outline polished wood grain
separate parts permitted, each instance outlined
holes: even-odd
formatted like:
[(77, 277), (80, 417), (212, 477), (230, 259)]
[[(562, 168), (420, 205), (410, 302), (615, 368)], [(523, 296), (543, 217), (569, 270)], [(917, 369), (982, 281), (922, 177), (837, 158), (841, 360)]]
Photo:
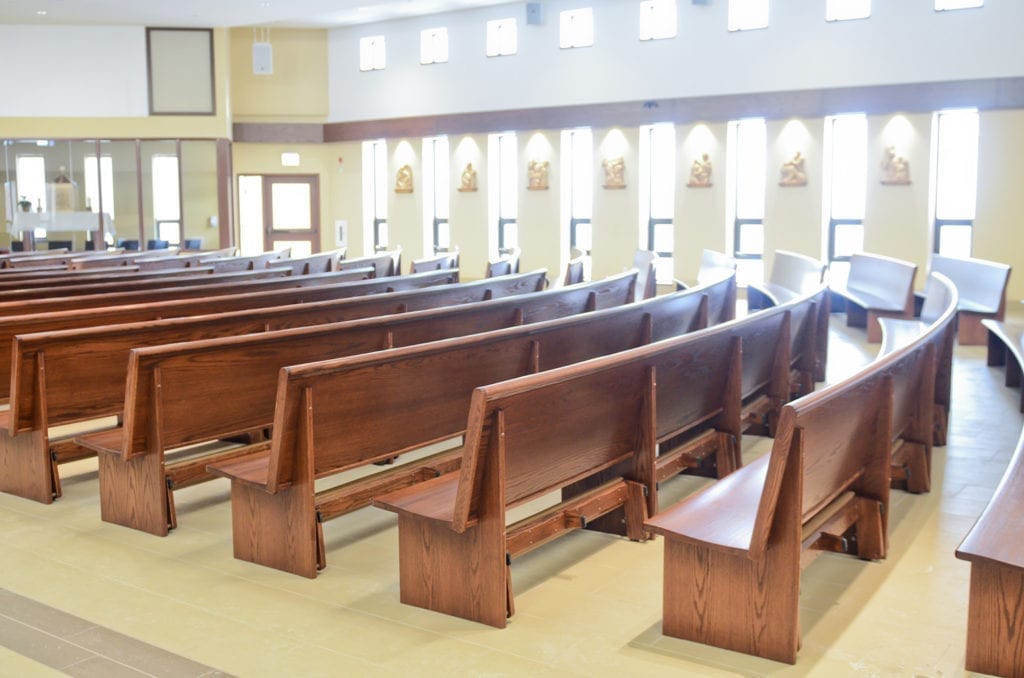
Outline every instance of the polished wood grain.
[(996, 262), (971, 258), (949, 257), (933, 254), (930, 261), (930, 271), (941, 273), (951, 280), (956, 287), (959, 296), (958, 315), (958, 340), (961, 345), (986, 345), (987, 330), (981, 323), (981, 319), (992, 319), (1001, 321), (1005, 318), (1006, 290), (1011, 270), (1010, 266)]
[(1004, 676), (1024, 676), (1024, 547), (1020, 538), (1020, 517), (1024, 508), (1024, 435), (1022, 435), (1000, 483), (985, 509), (956, 551), (956, 557), (971, 562), (971, 574), (968, 612), (966, 668), (971, 671)]
[(402, 248), (398, 247), (394, 250), (364, 257), (342, 259), (338, 265), (338, 270), (346, 270), (371, 265), (375, 268), (375, 277), (385, 277), (399, 275), (401, 271), (401, 260)]
[[(659, 317), (659, 331), (682, 333), (696, 329), (704, 302), (700, 294), (680, 294), (518, 327), (282, 369), (280, 377), (271, 370), (271, 393), (276, 379), (277, 403), (268, 398), (243, 408), (248, 411), (273, 405), (273, 451), (267, 463), (266, 491), (275, 492), (282, 486), (291, 486), (292, 471), (299, 466), (294, 456), (301, 453), (295, 421), (301, 414), (299, 401), (308, 388), (315, 404), (313, 474), (319, 478), (392, 457), (461, 434), (467, 426), (466, 414), (474, 387), (586, 360), (649, 342), (652, 318)], [(362, 506), (366, 492), (362, 484), (349, 484), (337, 492), (318, 495), (317, 506), (333, 506), (324, 514), (334, 516), (342, 505)], [(405, 487), (420, 476), (415, 466), (410, 473), (389, 471), (389, 486), (374, 484), (374, 492)], [(217, 465), (212, 471), (233, 478), (231, 465)], [(167, 398), (169, 373), (164, 362), (162, 392)], [(196, 418), (183, 411), (172, 418), (181, 422)], [(632, 285), (621, 296), (622, 305), (632, 299)], [(565, 288), (538, 294), (556, 296), (574, 289)], [(449, 470), (433, 460), (428, 467), (441, 472)], [(411, 416), (419, 423), (415, 428), (405, 425)], [(406, 342), (398, 328), (391, 336)], [(132, 414), (126, 411), (126, 437)], [(305, 550), (317, 550), (317, 543), (309, 543)]]
[(663, 633), (669, 635), (795, 664), (800, 639), (798, 614), (799, 574), (821, 551), (851, 552), (864, 559), (884, 558), (888, 549), (888, 510), (893, 440), (925, 447), (931, 444), (936, 345), (932, 339), (946, 336), (953, 323), (956, 294), (950, 293), (945, 311), (911, 343), (884, 355), (846, 380), (804, 396), (782, 407), (771, 452), (647, 521), (648, 528), (665, 536)]

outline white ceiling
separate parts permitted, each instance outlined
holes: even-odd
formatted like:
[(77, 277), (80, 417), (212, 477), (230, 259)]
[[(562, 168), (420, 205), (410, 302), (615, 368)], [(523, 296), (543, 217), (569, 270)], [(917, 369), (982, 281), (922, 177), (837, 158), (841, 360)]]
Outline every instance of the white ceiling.
[(394, 0), (379, 2), (368, 0), (0, 0), (0, 24), (69, 25), (132, 25), (188, 27), (275, 26), (282, 27), (329, 27), (367, 23), (391, 19), (508, 3), (509, 0)]

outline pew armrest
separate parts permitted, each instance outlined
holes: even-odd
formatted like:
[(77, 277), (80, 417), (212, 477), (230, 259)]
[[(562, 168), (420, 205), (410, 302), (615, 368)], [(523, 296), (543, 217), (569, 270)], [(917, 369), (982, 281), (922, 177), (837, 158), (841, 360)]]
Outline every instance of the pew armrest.
[(394, 512), (402, 516), (420, 519), (428, 519), (450, 524), (454, 523), (455, 499), (459, 484), (460, 472), (452, 472), (424, 482), (373, 498), (373, 506)]
[(690, 543), (713, 547), (731, 553), (752, 557), (750, 550), (756, 520), (766, 479), (770, 454), (766, 454), (645, 522), (646, 527), (658, 534)]

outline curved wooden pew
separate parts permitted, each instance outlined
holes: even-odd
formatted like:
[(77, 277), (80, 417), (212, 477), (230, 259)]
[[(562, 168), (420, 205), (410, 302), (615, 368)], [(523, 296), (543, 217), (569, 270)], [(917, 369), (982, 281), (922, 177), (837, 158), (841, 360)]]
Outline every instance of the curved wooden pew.
[(877, 321), (879, 317), (892, 317), (909, 318), (913, 317), (914, 304), (913, 283), (917, 268), (913, 263), (876, 254), (856, 253), (851, 256), (849, 275), (844, 285), (834, 280), (830, 282), (832, 291), (846, 300), (847, 326), (867, 328), (868, 341), (874, 343), (881, 342), (880, 326)]
[[(227, 294), (191, 299), (176, 299), (155, 303), (81, 309), (54, 313), (38, 313), (0, 317), (0, 399), (9, 395), (12, 341), (16, 335), (110, 324), (202, 315), (294, 304), (305, 304), (346, 299), (397, 291), (412, 293), (411, 298), (391, 296), (384, 300), (353, 301), (354, 305), (366, 304), (363, 312), (369, 315), (380, 315), (386, 308), (410, 307), (438, 294), (451, 301), (447, 303), (464, 303), (459, 300), (479, 300), (480, 293), (498, 296), (532, 290), (543, 283), (544, 271), (511, 278), (502, 288), (482, 288), (472, 283), (453, 288), (449, 270), (410, 276), (401, 276), (278, 290), (267, 290), (245, 294)], [(447, 289), (426, 290), (435, 286)], [(426, 296), (414, 294), (425, 291)]]
[(197, 267), (174, 270), (159, 270), (141, 271), (135, 266), (112, 269), (93, 269), (86, 271), (76, 271), (13, 273), (9, 275), (0, 275), (0, 290), (22, 289), (40, 287), (71, 287), (96, 283), (115, 282), (127, 282), (148, 280), (171, 276), (196, 276), (209, 275), (213, 272), (211, 268)]
[[(459, 470), (373, 499), (375, 505), (398, 513), (401, 599), (406, 603), (504, 628), (513, 611), (510, 564), (514, 558), (570, 530), (590, 527), (623, 534), (637, 540), (648, 537), (638, 521), (657, 510), (657, 485), (672, 444), (684, 438), (686, 447), (722, 446), (722, 456), (738, 459), (741, 387), (747, 362), (782, 349), (780, 374), (788, 376), (789, 310), (780, 307), (704, 330), (546, 372), (476, 388), (470, 404)], [(506, 511), (541, 495), (561, 489), (563, 502), (523, 521), (506, 526)], [(291, 464), (291, 478), (279, 474), (271, 483), (302, 482), (294, 475), (308, 464)], [(565, 402), (581, 402), (587, 406), (565, 407)], [(774, 341), (761, 343), (774, 330)], [(303, 446), (301, 436), (290, 444)]]
[(801, 254), (784, 250), (775, 250), (771, 273), (766, 283), (748, 282), (747, 289), (748, 309), (755, 310), (788, 302), (821, 286), (826, 266), (823, 262)]
[[(409, 307), (425, 308), (483, 300), (537, 289), (544, 281), (543, 270), (497, 281), (445, 286), (422, 294), (375, 294), (359, 299), (267, 309), (258, 309), (205, 317), (185, 318), (132, 325), (116, 325), (24, 335), (14, 338), (13, 374), (9, 384), (12, 408), (0, 413), (0, 470), (0, 490), (48, 503), (61, 494), (57, 464), (91, 455), (69, 441), (49, 441), (48, 427), (120, 413), (124, 400), (125, 377), (131, 346), (282, 328), (406, 311)], [(239, 379), (227, 375), (225, 400), (233, 400), (232, 393)], [(631, 290), (632, 280), (624, 275), (619, 278), (622, 289)], [(389, 279), (381, 279), (374, 284), (387, 285)], [(606, 290), (595, 285), (595, 295)]]
[[(987, 331), (987, 365), (992, 366), (1005, 366), (1005, 385), (1009, 387), (1020, 387), (1024, 370), (1024, 327), (1017, 323), (991, 319), (982, 319), (981, 324)], [(1024, 390), (1022, 390), (1020, 404), (1020, 411), (1024, 413)], [(1008, 356), (1013, 357), (1012, 361), (1008, 361)]]
[(794, 664), (800, 642), (798, 603), (800, 571), (823, 551), (847, 552), (868, 559), (884, 558), (887, 550), (887, 521), (893, 444), (900, 439), (923, 447), (931, 442), (933, 400), (930, 380), (938, 362), (935, 338), (950, 330), (955, 314), (956, 293), (949, 288), (949, 307), (912, 342), (880, 357), (851, 377), (783, 406), (771, 452), (646, 522), (647, 527), (665, 536), (663, 632), (668, 635)]
[[(73, 284), (19, 286), (13, 289), (0, 289), (0, 306), (12, 302), (26, 302), (56, 298), (171, 290), (196, 286), (217, 286), (257, 280), (267, 280), (289, 277), (288, 269), (268, 269), (227, 273), (215, 273), (212, 268), (203, 267), (143, 274), (135, 273), (133, 278), (123, 279), (119, 278), (100, 280), (77, 281)], [(371, 269), (364, 269), (365, 274)]]
[(1002, 676), (1024, 676), (1024, 607), (1020, 604), (1024, 595), (1024, 544), (1021, 540), (1021, 517), (1024, 513), (1024, 434), (1022, 434), (1006, 471), (983, 512), (955, 552), (956, 558), (970, 562), (970, 582), (966, 647), (966, 670)]
[[(452, 449), (318, 495), (311, 481), (409, 452), (462, 434), (467, 426), (466, 413), (474, 388), (485, 384), (555, 368), (645, 344), (653, 338), (678, 335), (697, 328), (705, 306), (702, 294), (682, 293), (615, 308), (514, 328), (282, 369), (276, 381), (278, 395), (273, 418), (274, 434), (269, 449), (253, 457), (211, 466), (210, 471), (232, 478), (233, 530), (236, 557), (313, 578), (325, 563), (321, 522), (369, 504), (373, 496), (457, 468), (461, 450)], [(590, 408), (570, 406), (566, 400), (551, 416)], [(735, 408), (730, 434), (738, 437), (739, 411)], [(609, 389), (604, 400), (618, 403), (619, 394)]]
[(991, 261), (964, 257), (949, 257), (933, 254), (930, 261), (930, 270), (944, 275), (952, 281), (957, 288), (959, 297), (958, 318), (958, 340), (961, 345), (985, 345), (986, 333), (980, 320), (987, 319), (1002, 321), (1005, 316), (1006, 290), (1011, 270), (1009, 265)]

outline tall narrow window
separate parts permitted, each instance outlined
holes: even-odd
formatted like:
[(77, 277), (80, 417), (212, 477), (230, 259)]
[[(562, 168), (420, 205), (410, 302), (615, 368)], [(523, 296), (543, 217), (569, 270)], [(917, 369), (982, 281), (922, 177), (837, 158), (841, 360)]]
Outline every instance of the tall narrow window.
[(826, 21), (838, 21), (868, 18), (871, 12), (871, 0), (826, 0)]
[(564, 49), (592, 46), (594, 42), (593, 10), (589, 7), (577, 9), (560, 12), (560, 47)]
[(640, 41), (674, 38), (677, 34), (677, 13), (676, 0), (648, 0), (640, 3), (640, 24), (639, 37)]
[(727, 174), (734, 179), (728, 188), (733, 209), (732, 232), (732, 255), (737, 261), (737, 283), (743, 286), (763, 279), (764, 225), (766, 175), (766, 124), (763, 118), (753, 118), (729, 122), (728, 134), (731, 165)]
[(592, 268), (592, 224), (594, 167), (593, 148), (593, 134), (589, 128), (562, 131), (562, 147), (563, 165), (565, 169), (563, 194), (568, 208), (568, 239), (570, 247), (582, 253), (584, 257), (584, 280), (590, 280)]
[(387, 250), (389, 245), (388, 224), (388, 194), (387, 145), (384, 139), (362, 142), (363, 172), (363, 193), (364, 231), (367, 243), (372, 243), (374, 253)]
[(641, 241), (643, 248), (655, 252), (658, 256), (656, 263), (656, 276), (659, 283), (671, 282), (673, 278), (675, 177), (675, 128), (670, 122), (640, 127), (639, 152), (640, 174), (639, 184), (641, 193), (640, 209), (641, 229), (645, 236)]
[(177, 155), (154, 155), (152, 159), (153, 215), (156, 226), (156, 237), (161, 240), (166, 240), (173, 246), (181, 243), (181, 233), (179, 163)]
[(976, 205), (979, 133), (979, 118), (977, 110), (946, 110), (935, 114), (936, 139), (935, 144), (935, 217), (933, 245), (934, 251), (945, 256), (970, 257), (972, 252), (972, 236)]
[(514, 55), (517, 51), (517, 22), (515, 18), (500, 19), (486, 22), (486, 53), (487, 57)]
[(83, 172), (87, 207), (94, 212), (99, 212), (102, 203), (102, 211), (115, 219), (113, 171), (112, 157), (108, 155), (101, 155), (98, 164), (96, 155), (87, 155), (84, 157)]
[(767, 27), (769, 23), (769, 0), (728, 0), (728, 30), (735, 31), (762, 29)]
[(16, 160), (16, 174), (18, 201), (25, 200), (31, 203), (33, 211), (48, 211), (45, 174), (45, 160), (43, 156), (29, 155), (17, 155)]
[(491, 220), (497, 230), (494, 232), (496, 248), (492, 247), (492, 253), (505, 254), (519, 246), (518, 235), (518, 210), (517, 203), (518, 181), (518, 154), (516, 133), (512, 132), (488, 135), (489, 175), (494, 181), (489, 182), (489, 212)]
[(383, 70), (386, 65), (386, 48), (385, 37), (381, 35), (363, 37), (360, 40), (360, 71)]
[(824, 135), (825, 161), (825, 211), (828, 216), (827, 255), (831, 281), (843, 284), (848, 276), (850, 256), (863, 250), (867, 171), (867, 119), (864, 113), (826, 117)]
[[(43, 156), (29, 155), (17, 155), (16, 160), (16, 176), (18, 201), (24, 200), (31, 203), (33, 211), (48, 211), (45, 174), (45, 160)], [(35, 227), (34, 232), (35, 239), (45, 239), (48, 231), (43, 227)]]
[(447, 28), (443, 27), (428, 29), (421, 31), (421, 64), (425, 64), (443, 63), (448, 61), (448, 39)]
[(954, 10), (972, 8), (983, 7), (983, 0), (935, 0), (935, 10), (941, 11), (944, 10)]
[(449, 145), (447, 135), (423, 139), (423, 150), (424, 176), (423, 182), (425, 195), (424, 202), (424, 218), (426, 231), (434, 253), (448, 252), (451, 248), (449, 219), (450, 175)]

